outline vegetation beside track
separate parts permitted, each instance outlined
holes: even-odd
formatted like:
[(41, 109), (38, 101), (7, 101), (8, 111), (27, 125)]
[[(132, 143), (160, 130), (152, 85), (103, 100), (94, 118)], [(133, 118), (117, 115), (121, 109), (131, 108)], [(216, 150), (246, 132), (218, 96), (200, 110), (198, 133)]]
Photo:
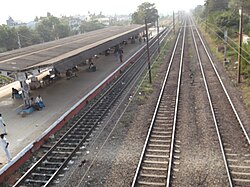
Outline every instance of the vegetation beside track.
[(0, 75), (0, 87), (1, 87), (10, 83), (14, 81), (10, 78), (6, 77), (2, 75)]
[[(159, 55), (152, 61), (151, 66), (151, 70), (152, 82), (154, 82), (154, 80), (158, 78), (158, 72), (161, 67), (161, 66), (163, 63), (167, 63), (167, 59), (166, 57), (170, 48), (171, 44), (173, 41), (173, 37), (170, 37), (170, 38), (166, 40), (164, 44), (161, 48), (161, 51)], [(149, 76), (148, 71), (146, 75), (143, 79), (140, 85), (138, 86), (140, 87), (138, 93), (136, 97), (136, 100), (141, 104), (145, 104), (143, 103), (147, 102), (148, 97), (153, 93), (153, 84), (150, 84), (149, 81)]]
[[(246, 105), (249, 112), (250, 112), (250, 50), (250, 42), (243, 44), (242, 49), (241, 74), (241, 83), (239, 84), (237, 83), (238, 63), (238, 53), (239, 43), (238, 39), (239, 29), (239, 8), (242, 7), (244, 8), (243, 25), (243, 33), (250, 35), (250, 28), (249, 17), (250, 13), (247, 7), (250, 7), (250, 1), (228, 0), (226, 4), (221, 1), (206, 0), (204, 6), (198, 6), (193, 12), (199, 25), (199, 27), (207, 41), (208, 45), (209, 45), (212, 52), (220, 63), (222, 63), (232, 83), (235, 87), (239, 87), (242, 93), (244, 101)], [(227, 47), (227, 60), (224, 64), (224, 33), (226, 31), (228, 32)]]

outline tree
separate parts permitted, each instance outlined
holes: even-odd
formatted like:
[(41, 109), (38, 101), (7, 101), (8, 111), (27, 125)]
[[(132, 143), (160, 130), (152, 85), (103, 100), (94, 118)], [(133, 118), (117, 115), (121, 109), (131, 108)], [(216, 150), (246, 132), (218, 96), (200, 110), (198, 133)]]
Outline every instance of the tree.
[(62, 22), (56, 17), (50, 15), (50, 16), (43, 19), (41, 20), (43, 21), (39, 22), (36, 28), (37, 31), (39, 35), (40, 35), (44, 42), (46, 42), (61, 38), (68, 36), (69, 36), (70, 32), (70, 29), (68, 25)]
[(211, 12), (225, 10), (228, 8), (228, 0), (206, 0), (205, 3), (206, 10), (207, 12)]
[(17, 39), (17, 33), (14, 27), (12, 28), (11, 28), (6, 25), (2, 25), (1, 27), (0, 25), (0, 47), (2, 52), (3, 52), (7, 50), (17, 49), (18, 48)]
[(105, 26), (97, 21), (92, 21), (88, 22), (86, 21), (82, 21), (81, 26), (80, 24), (80, 29), (81, 33), (88, 32), (99, 29), (104, 28)]
[(158, 12), (156, 8), (155, 9), (155, 5), (156, 4), (152, 3), (145, 2), (138, 6), (137, 11), (132, 14), (132, 23), (139, 24), (144, 24), (145, 22), (145, 18), (146, 18), (148, 23), (152, 23), (156, 22), (156, 21), (158, 17)]
[(26, 47), (32, 45), (37, 44), (41, 42), (41, 38), (40, 37), (35, 30), (32, 30), (25, 26), (21, 26), (16, 29), (19, 36), (21, 45), (22, 47)]

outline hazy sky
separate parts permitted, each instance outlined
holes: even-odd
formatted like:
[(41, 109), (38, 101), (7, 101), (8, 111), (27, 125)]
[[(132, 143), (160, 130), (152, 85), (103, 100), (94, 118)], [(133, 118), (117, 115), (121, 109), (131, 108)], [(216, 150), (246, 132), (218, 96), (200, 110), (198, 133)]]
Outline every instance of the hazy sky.
[(38, 1), (34, 0), (1, 0), (0, 15), (0, 24), (6, 24), (6, 21), (10, 15), (14, 20), (20, 20), (24, 22), (28, 22), (34, 20), (35, 17), (46, 16), (46, 13), (49, 12), (53, 15), (59, 17), (62, 15), (66, 15), (67, 16), (80, 14), (81, 15), (87, 15), (88, 11), (97, 13), (101, 12), (106, 15), (123, 14), (127, 14), (135, 12), (137, 8), (141, 3), (146, 2), (155, 3), (156, 7), (160, 13), (165, 14), (174, 10), (188, 10), (194, 7), (199, 4), (204, 4), (204, 0), (141, 0), (80, 0), (42, 0)]

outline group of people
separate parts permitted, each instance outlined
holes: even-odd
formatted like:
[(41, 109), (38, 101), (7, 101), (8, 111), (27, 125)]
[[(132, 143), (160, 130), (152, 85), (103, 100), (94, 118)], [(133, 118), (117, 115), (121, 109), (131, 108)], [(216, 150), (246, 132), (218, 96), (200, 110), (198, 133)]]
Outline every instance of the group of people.
[(76, 72), (79, 71), (77, 67), (76, 66), (72, 68), (67, 70), (66, 73), (67, 80), (71, 79), (73, 77), (77, 77), (77, 76)]
[[(8, 149), (9, 145), (9, 143), (6, 138), (7, 132), (6, 124), (3, 118), (1, 112), (0, 115), (0, 138), (2, 146), (3, 149), (7, 158), (7, 161), (10, 162), (11, 160), (12, 159)], [(34, 101), (34, 99), (35, 98), (31, 97), (30, 102), (28, 107), (33, 107), (37, 110), (41, 110), (45, 106), (43, 102), (42, 98), (39, 94)], [(12, 98), (16, 97), (13, 95), (19, 92), (16, 92), (16, 89), (12, 89)]]
[(40, 110), (45, 107), (44, 103), (41, 96), (39, 94), (34, 101), (34, 98), (32, 97), (30, 98), (29, 107), (33, 107), (34, 109), (39, 111)]
[(8, 150), (9, 143), (6, 138), (5, 136), (7, 135), (6, 125), (3, 119), (2, 114), (0, 114), (0, 135), (2, 147), (6, 155), (8, 162), (12, 161), (10, 160), (12, 159), (10, 154)]

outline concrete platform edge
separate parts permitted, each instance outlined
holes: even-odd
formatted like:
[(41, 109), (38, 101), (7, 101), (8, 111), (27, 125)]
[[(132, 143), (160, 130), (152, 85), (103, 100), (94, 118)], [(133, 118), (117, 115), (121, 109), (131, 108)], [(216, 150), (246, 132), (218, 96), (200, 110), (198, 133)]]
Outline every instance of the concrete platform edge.
[(12, 161), (3, 166), (0, 170), (0, 183), (2, 183), (6, 177), (10, 175), (16, 171), (27, 159), (29, 159), (33, 152), (38, 149), (43, 145), (44, 141), (48, 139), (51, 135), (60, 130), (63, 125), (76, 114), (91, 100), (109, 83), (116, 78), (116, 76), (120, 75), (122, 70), (124, 70), (136, 57), (140, 55), (143, 50), (145, 49), (146, 45), (144, 45), (133, 55), (124, 63), (119, 66), (116, 70), (100, 83), (91, 91), (74, 105), (66, 112), (59, 118), (46, 130), (35, 140), (28, 145), (11, 160)]

